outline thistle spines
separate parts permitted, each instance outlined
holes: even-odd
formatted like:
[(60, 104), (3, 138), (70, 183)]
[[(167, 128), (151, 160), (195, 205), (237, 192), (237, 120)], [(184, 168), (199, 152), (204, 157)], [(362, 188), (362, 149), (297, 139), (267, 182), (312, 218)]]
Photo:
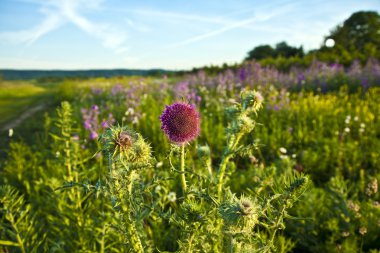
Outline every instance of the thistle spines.
[(222, 190), (224, 183), (224, 176), (227, 165), (231, 157), (237, 153), (238, 146), (241, 139), (247, 134), (253, 131), (256, 123), (252, 118), (262, 106), (263, 98), (259, 92), (255, 91), (243, 91), (241, 94), (241, 100), (240, 104), (236, 103), (231, 107), (226, 109), (226, 111), (231, 120), (226, 130), (228, 137), (228, 143), (225, 149), (223, 158), (219, 166), (219, 171), (217, 181), (217, 188), (218, 196), (221, 200), (222, 196)]
[(102, 150), (104, 154), (112, 160), (112, 162), (117, 162), (119, 161), (128, 165), (134, 168), (140, 168), (150, 164), (152, 159), (151, 154), (151, 148), (149, 144), (147, 144), (141, 135), (126, 127), (121, 127), (120, 125), (111, 127), (105, 131), (105, 133), (101, 135), (99, 139), (102, 144)]
[(240, 199), (234, 197), (229, 201), (222, 203), (219, 208), (219, 212), (224, 222), (225, 226), (225, 232), (231, 234), (249, 234), (258, 222), (258, 207), (253, 200), (247, 197), (242, 196)]
[(295, 178), (285, 189), (285, 194), (286, 194), (290, 196), (297, 196), (297, 197), (303, 193), (306, 189), (308, 186), (310, 182), (309, 178), (306, 176), (302, 176)]

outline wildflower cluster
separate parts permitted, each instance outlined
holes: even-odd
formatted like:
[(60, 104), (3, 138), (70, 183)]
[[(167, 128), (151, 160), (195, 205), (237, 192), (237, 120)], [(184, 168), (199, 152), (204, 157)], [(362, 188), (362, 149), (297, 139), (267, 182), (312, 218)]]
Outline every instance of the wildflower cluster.
[(103, 118), (100, 122), (100, 111), (99, 106), (95, 105), (92, 105), (90, 109), (82, 108), (81, 110), (83, 122), (83, 128), (90, 132), (89, 134), (89, 138), (90, 140), (94, 140), (98, 139), (99, 135), (102, 130), (107, 128), (112, 125), (115, 121), (114, 117), (113, 117), (112, 113), (108, 113), (108, 118), (106, 119)]

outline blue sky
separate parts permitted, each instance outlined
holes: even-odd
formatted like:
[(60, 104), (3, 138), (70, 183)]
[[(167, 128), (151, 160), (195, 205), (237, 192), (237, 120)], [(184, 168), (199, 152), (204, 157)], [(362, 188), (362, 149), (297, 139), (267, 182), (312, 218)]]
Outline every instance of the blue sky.
[(374, 10), (380, 12), (380, 0), (295, 0), (291, 1), (283, 0), (262, 1), (256, 0), (193, 0), (189, 1), (171, 0), (152, 0), (146, 1), (124, 0), (0, 0), (0, 68), (27, 69), (60, 69), (163, 68), (176, 70), (215, 64), (240, 62), (253, 47), (262, 44), (274, 45), (278, 42), (285, 41), (294, 46), (304, 46), (306, 50), (318, 48), (330, 30), (350, 16), (354, 12), (360, 10)]

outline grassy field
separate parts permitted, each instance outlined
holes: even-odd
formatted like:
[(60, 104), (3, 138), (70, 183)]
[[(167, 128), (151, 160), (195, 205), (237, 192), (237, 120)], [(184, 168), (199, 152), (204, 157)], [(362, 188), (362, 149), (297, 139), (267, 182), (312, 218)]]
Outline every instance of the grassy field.
[(2, 80), (0, 83), (0, 127), (1, 127), (20, 116), (24, 112), (28, 109), (38, 104), (42, 104), (48, 102), (46, 101), (52, 100), (54, 85), (39, 85), (35, 82), (31, 81), (6, 81)]
[[(32, 103), (41, 103), (41, 97), (52, 98), (52, 94), (57, 94), (49, 103), (66, 100), (43, 115), (42, 111), (19, 127), (11, 138), (3, 135), (10, 144), (1, 162), (0, 215), (0, 248), (8, 252), (216, 252), (380, 252), (380, 199), (378, 188), (380, 177), (380, 90), (379, 86), (380, 74), (362, 69), (354, 74), (331, 67), (312, 69), (280, 76), (276, 71), (249, 65), (242, 69), (211, 75), (202, 72), (173, 79), (164, 77), (160, 78), (128, 77), (81, 80), (67, 80), (52, 87), (41, 87), (33, 82), (2, 83), (1, 95), (8, 107), (2, 107), (1, 115), (11, 118), (24, 109), (27, 98)], [(180, 101), (193, 104), (200, 116), (200, 135), (185, 146), (172, 143), (161, 129), (160, 117), (166, 106)], [(186, 177), (187, 189), (181, 178)], [(181, 113), (182, 121), (188, 119)]]

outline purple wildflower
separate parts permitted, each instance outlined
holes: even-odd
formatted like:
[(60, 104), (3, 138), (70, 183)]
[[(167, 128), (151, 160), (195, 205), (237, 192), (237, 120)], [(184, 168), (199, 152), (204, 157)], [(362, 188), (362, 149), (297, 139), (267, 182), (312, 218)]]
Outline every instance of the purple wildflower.
[(105, 129), (109, 127), (109, 122), (105, 120), (103, 120), (103, 122), (101, 124), (102, 128)]
[(90, 124), (89, 120), (85, 120), (83, 124), (85, 129), (89, 130), (91, 127), (91, 122)]
[(90, 134), (89, 138), (92, 140), (94, 140), (98, 138), (98, 133), (94, 131), (93, 130)]
[(91, 92), (95, 95), (100, 95), (103, 91), (101, 88), (95, 87), (91, 87)]
[(113, 86), (111, 90), (111, 94), (114, 96), (116, 96), (118, 94), (123, 92), (124, 90), (124, 86), (120, 84), (117, 84)]
[(161, 128), (168, 137), (170, 141), (174, 142), (178, 144), (182, 144), (193, 140), (199, 135), (200, 129), (200, 116), (198, 112), (194, 106), (189, 104), (180, 102), (175, 103), (166, 107), (164, 111), (160, 117), (161, 123)]

